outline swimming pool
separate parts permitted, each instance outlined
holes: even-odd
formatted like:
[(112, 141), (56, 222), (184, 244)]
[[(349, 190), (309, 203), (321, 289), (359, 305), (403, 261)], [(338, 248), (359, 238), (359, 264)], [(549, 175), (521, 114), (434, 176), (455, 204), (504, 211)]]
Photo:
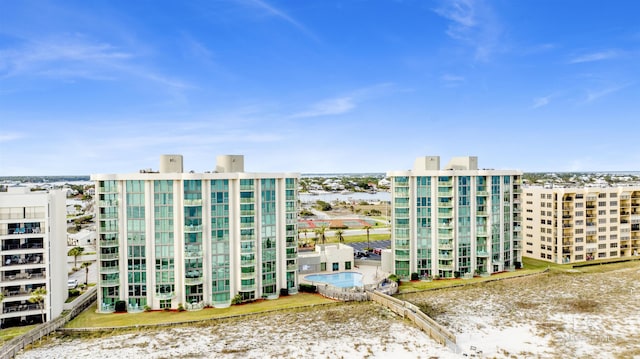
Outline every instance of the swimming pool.
[(354, 287), (359, 287), (363, 286), (362, 279), (362, 274), (355, 272), (340, 272), (342, 273), (322, 274), (314, 274), (305, 276), (305, 280), (312, 282), (317, 282), (326, 283), (334, 286), (343, 288)]

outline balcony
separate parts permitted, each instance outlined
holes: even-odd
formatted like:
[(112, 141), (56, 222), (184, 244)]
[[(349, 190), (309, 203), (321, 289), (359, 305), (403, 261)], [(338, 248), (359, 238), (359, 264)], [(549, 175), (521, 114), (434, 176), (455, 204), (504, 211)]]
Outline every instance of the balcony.
[(290, 264), (288, 265), (287, 266), (287, 271), (297, 270), (298, 268), (299, 267), (295, 264)]
[(450, 189), (449, 191), (438, 191), (438, 197), (452, 197), (453, 193)]
[(439, 242), (438, 245), (438, 249), (445, 250), (453, 250), (453, 244), (451, 243), (447, 243)]
[(156, 298), (163, 300), (170, 299), (175, 297), (175, 293), (173, 292), (164, 292), (162, 293), (156, 292), (155, 295)]
[(111, 274), (118, 273), (119, 271), (119, 267), (117, 266), (111, 266), (107, 267), (101, 267), (99, 272), (101, 273), (99, 274)]
[(396, 261), (397, 260), (407, 261), (410, 260), (410, 255), (406, 254), (396, 254), (395, 257)]
[(110, 260), (119, 259), (119, 253), (101, 253), (100, 255), (100, 259), (103, 260)]
[(241, 279), (250, 279), (255, 278), (256, 272), (242, 272), (241, 275)]
[(119, 241), (117, 240), (100, 240), (99, 243), (100, 247), (104, 247), (119, 246)]
[(489, 195), (488, 191), (484, 190), (477, 190), (476, 193), (477, 196), (487, 196)]
[(203, 283), (203, 279), (201, 275), (200, 277), (186, 277), (184, 281), (186, 285), (196, 285), (201, 284)]
[(40, 312), (40, 306), (37, 304), (19, 304), (21, 305), (16, 305), (8, 306), (10, 305), (5, 305), (3, 309), (3, 314), (6, 313), (24, 312), (29, 311), (36, 311)]
[(194, 258), (198, 258), (202, 257), (202, 251), (186, 251), (185, 254), (185, 258), (188, 259)]
[(203, 227), (202, 225), (185, 225), (184, 227), (184, 231), (187, 232), (201, 232)]
[(118, 205), (118, 201), (116, 200), (99, 200), (98, 203), (99, 207), (117, 207)]
[(477, 249), (476, 252), (476, 256), (479, 257), (487, 257), (489, 256), (488, 252), (484, 249)]
[(35, 280), (39, 280), (47, 278), (45, 273), (16, 273), (18, 274), (8, 275), (3, 275), (2, 277), (2, 281), (16, 281)]
[(202, 204), (202, 199), (185, 199), (184, 201), (184, 205), (187, 206), (201, 206)]
[(451, 271), (455, 268), (453, 267), (455, 266), (451, 265), (438, 264), (438, 269), (446, 271)]
[(100, 285), (108, 287), (119, 286), (120, 282), (119, 279), (100, 279)]

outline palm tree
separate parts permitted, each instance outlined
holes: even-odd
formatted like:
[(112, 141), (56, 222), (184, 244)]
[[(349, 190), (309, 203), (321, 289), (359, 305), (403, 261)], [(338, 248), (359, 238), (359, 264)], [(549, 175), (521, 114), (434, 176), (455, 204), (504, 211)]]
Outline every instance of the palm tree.
[(367, 225), (365, 227), (364, 225), (364, 229), (366, 230), (367, 237), (368, 247), (369, 250), (371, 248), (370, 243), (370, 232), (371, 226)]
[(319, 232), (321, 236), (322, 240), (322, 244), (325, 244), (326, 239), (325, 234), (326, 228), (328, 228), (324, 225), (322, 225), (319, 230)]
[(44, 302), (47, 292), (44, 286), (38, 288), (31, 292), (31, 297), (27, 300), (31, 303), (35, 303), (38, 304), (41, 310), (42, 320), (43, 324), (45, 320), (44, 313)]
[(313, 240), (314, 240), (314, 245), (317, 244), (317, 243), (319, 239), (320, 229), (318, 228), (317, 227), (314, 231), (315, 236)]
[(74, 258), (74, 268), (77, 268), (77, 257), (81, 255), (84, 251), (84, 247), (83, 247), (78, 246), (73, 248), (68, 251), (68, 256), (73, 256)]
[(338, 240), (338, 242), (342, 242), (344, 240), (343, 235), (344, 231), (341, 229), (337, 229), (335, 232), (336, 236)]
[(88, 280), (89, 266), (93, 263), (91, 262), (83, 262), (80, 267), (85, 269), (85, 285), (88, 285)]

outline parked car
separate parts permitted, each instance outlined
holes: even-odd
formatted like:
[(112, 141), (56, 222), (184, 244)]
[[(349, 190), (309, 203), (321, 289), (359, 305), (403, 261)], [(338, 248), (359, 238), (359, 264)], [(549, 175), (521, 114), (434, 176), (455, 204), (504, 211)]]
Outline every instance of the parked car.
[(75, 289), (78, 285), (78, 280), (76, 279), (69, 279), (68, 282), (68, 289)]
[(381, 255), (382, 249), (383, 248), (374, 248), (373, 251), (373, 253), (377, 255)]
[(359, 250), (355, 250), (354, 253), (354, 257), (359, 258), (368, 257), (369, 255), (370, 254), (366, 251)]

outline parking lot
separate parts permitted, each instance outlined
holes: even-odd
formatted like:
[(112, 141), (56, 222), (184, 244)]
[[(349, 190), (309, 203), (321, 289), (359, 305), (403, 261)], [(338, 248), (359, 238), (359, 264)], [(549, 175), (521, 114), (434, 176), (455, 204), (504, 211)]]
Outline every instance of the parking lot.
[[(350, 243), (346, 245), (352, 246), (357, 252), (358, 250), (363, 251), (370, 245), (371, 248), (381, 248), (383, 249), (390, 248), (391, 244), (391, 240), (383, 240), (379, 241), (362, 242)], [(367, 257), (357, 258), (360, 260), (373, 260), (380, 261), (381, 259), (380, 255), (372, 253)]]

